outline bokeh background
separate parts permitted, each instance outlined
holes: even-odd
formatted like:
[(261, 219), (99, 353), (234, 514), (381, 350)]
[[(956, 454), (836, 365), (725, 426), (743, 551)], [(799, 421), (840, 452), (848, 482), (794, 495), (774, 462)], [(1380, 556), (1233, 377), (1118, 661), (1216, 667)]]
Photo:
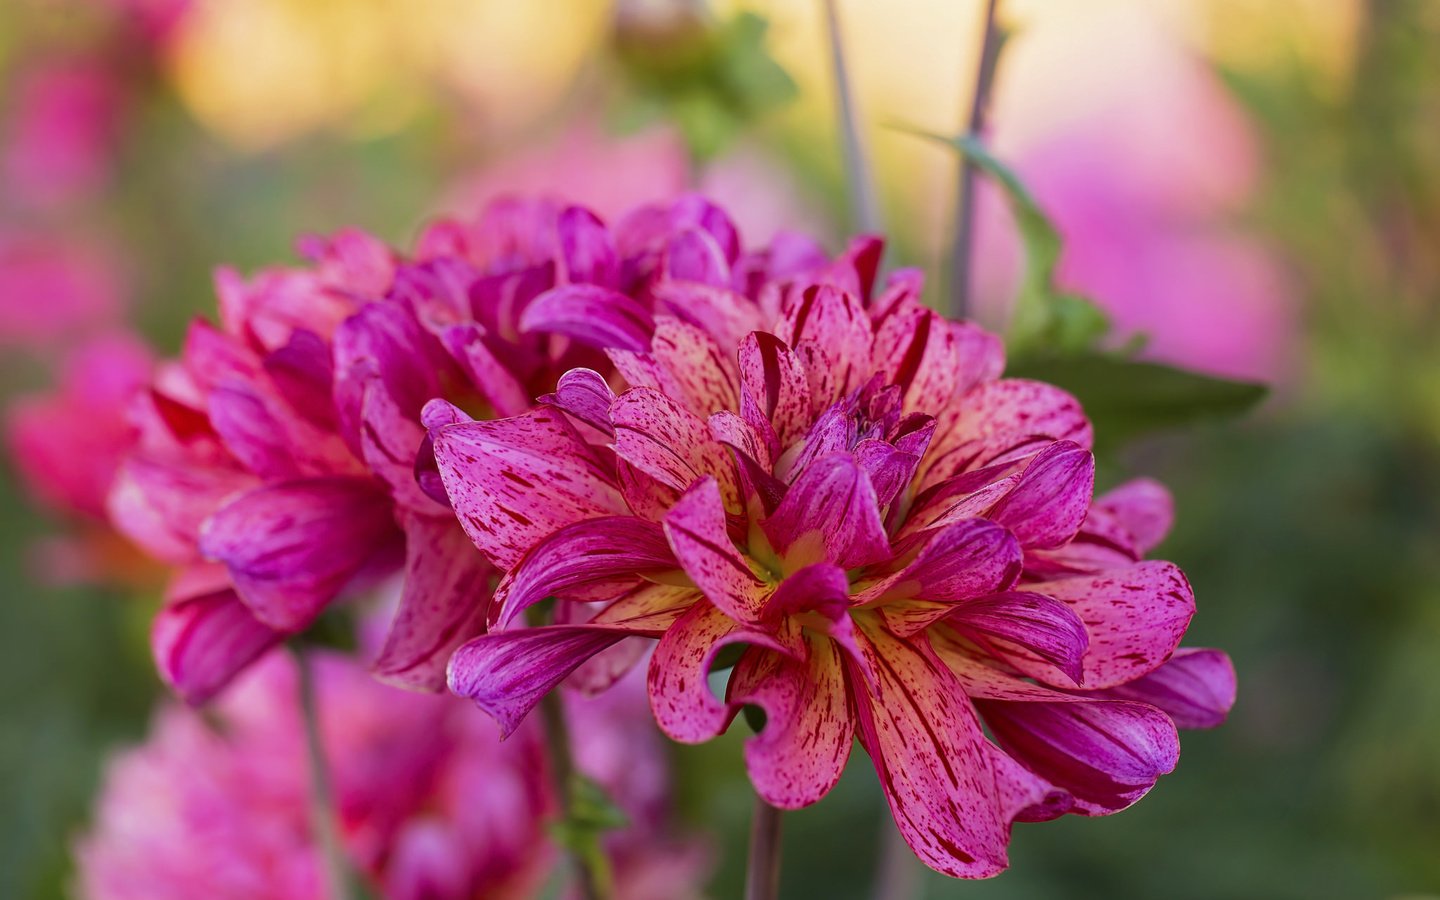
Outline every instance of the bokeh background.
[[(1224, 729), (1187, 735), (1181, 765), (1140, 805), (1115, 817), (1016, 827), (1012, 871), (989, 883), (959, 883), (903, 867), (918, 897), (1362, 898), (1440, 895), (1440, 124), (1440, 4), (1420, 0), (1001, 0), (1007, 32), (992, 104), (993, 147), (1027, 182), (1066, 240), (1059, 278), (1109, 311), (1119, 342), (1141, 334), (1145, 355), (1193, 370), (1270, 384), (1270, 399), (1247, 419), (1186, 427), (1117, 446), (1103, 461), (1105, 474), (1155, 474), (1176, 490), (1180, 523), (1162, 551), (1189, 572), (1200, 603), (1190, 642), (1228, 649), (1241, 675), (1240, 701)], [(295, 235), (357, 225), (403, 246), (437, 210), (468, 210), (505, 191), (557, 192), (609, 213), (698, 186), (729, 206), (751, 241), (798, 226), (838, 243), (851, 228), (820, 1), (536, 0), (7, 0), (0, 9), (0, 373), (10, 454), (0, 485), (0, 897), (66, 896), (69, 858), (107, 754), (140, 738), (160, 692), (145, 642), (159, 579), (97, 524), (99, 486), (62, 471), (68, 492), (40, 492), (48, 441), (106, 451), (97, 422), (129, 386), (86, 378), (87, 365), (120, 357), (142, 375), (149, 362), (126, 329), (173, 353), (188, 318), (213, 308), (212, 269), (291, 261)], [(894, 126), (960, 132), (980, 47), (980, 0), (840, 0), (849, 68), (894, 262), (924, 265), (943, 298), (956, 176), (955, 156)], [(871, 897), (883, 811), (869, 763), (858, 752), (840, 788), (818, 806), (787, 817), (784, 896)], [(712, 895), (738, 897), (750, 801), (735, 733), (706, 747), (675, 749), (683, 810), (724, 852)], [(979, 195), (978, 317), (1001, 328), (1018, 281), (1021, 249), (998, 193)], [(60, 390), (60, 409), (25, 398)]]

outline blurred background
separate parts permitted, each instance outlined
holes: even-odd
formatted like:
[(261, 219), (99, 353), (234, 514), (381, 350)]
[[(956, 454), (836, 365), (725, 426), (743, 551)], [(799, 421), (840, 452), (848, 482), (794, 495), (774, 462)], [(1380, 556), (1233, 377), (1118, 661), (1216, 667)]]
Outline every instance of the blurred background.
[[(1190, 574), (1200, 603), (1189, 643), (1227, 648), (1240, 671), (1240, 701), (1225, 728), (1187, 735), (1181, 765), (1139, 806), (1110, 818), (1017, 826), (1011, 871), (989, 883), (952, 882), (914, 869), (915, 897), (1440, 897), (1440, 68), (1440, 4), (1413, 0), (1000, 0), (1005, 40), (991, 104), (992, 146), (1028, 185), (1065, 240), (1057, 278), (1109, 312), (1116, 342), (1143, 341), (1142, 355), (1193, 371), (1269, 384), (1269, 400), (1246, 419), (1173, 429), (1108, 449), (1103, 472), (1160, 476), (1177, 494), (1179, 526), (1161, 551)], [(213, 310), (212, 269), (292, 262), (295, 236), (357, 225), (403, 247), (437, 211), (469, 211), (502, 192), (552, 192), (607, 214), (698, 187), (728, 205), (751, 244), (787, 227), (815, 232), (837, 249), (851, 228), (821, 1), (547, 0), (9, 0), (0, 6), (0, 371), (9, 452), (0, 485), (0, 897), (65, 896), (71, 843), (82, 828), (106, 755), (141, 738), (160, 692), (145, 639), (161, 578), (102, 526), (106, 468), (124, 437), (107, 421), (153, 363), (136, 333), (171, 355), (190, 316)], [(897, 123), (952, 135), (964, 129), (981, 40), (981, 0), (840, 0), (848, 67), (893, 263), (925, 266), (938, 302), (944, 295), (958, 163), (953, 153), (896, 129)], [(839, 790), (787, 820), (784, 896), (870, 897), (883, 812), (872, 769), (858, 752)], [(716, 834), (722, 858), (711, 893), (738, 897), (750, 801), (735, 732), (710, 746), (675, 748), (685, 815)], [(1002, 328), (1020, 279), (1022, 247), (998, 191), (978, 195), (977, 318)]]

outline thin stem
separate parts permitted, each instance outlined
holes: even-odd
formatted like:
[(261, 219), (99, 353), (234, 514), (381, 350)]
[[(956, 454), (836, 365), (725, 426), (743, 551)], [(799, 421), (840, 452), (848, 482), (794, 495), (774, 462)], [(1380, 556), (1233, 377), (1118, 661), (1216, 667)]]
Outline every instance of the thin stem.
[(770, 805), (757, 795), (752, 818), (745, 895), (746, 900), (776, 900), (779, 895), (779, 883), (781, 856), (782, 811)]
[(916, 858), (895, 826), (888, 805), (884, 807), (881, 837), (882, 842), (881, 855), (874, 886), (873, 900), (907, 900), (917, 895), (919, 871)]
[(869, 169), (868, 157), (857, 119), (853, 95), (846, 65), (836, 0), (824, 0), (831, 60), (849, 199), (854, 223), (862, 232), (879, 232), (881, 225), (879, 207)]
[[(970, 291), (975, 207), (974, 188), (977, 170), (968, 157), (962, 154), (959, 169), (956, 220), (953, 238), (951, 280), (952, 316), (964, 319), (970, 312)], [(985, 0), (982, 43), (974, 89), (966, 126), (968, 135), (978, 138), (985, 129), (992, 86), (1001, 42), (996, 20), (998, 0)]]
[(298, 691), (305, 736), (310, 787), (310, 813), (314, 838), (320, 849), (329, 896), (336, 900), (351, 900), (359, 895), (351, 878), (351, 871), (342, 852), (336, 822), (334, 796), (325, 755), (319, 720), (317, 688), (312, 655), (301, 647), (294, 647), (298, 673)]
[[(559, 791), (564, 821), (568, 824), (572, 819), (575, 789), (575, 771), (571, 754), (571, 743), (561, 696), (553, 690), (544, 696), (540, 704), (548, 758), (551, 766), (553, 780)], [(583, 900), (608, 900), (611, 894), (608, 875), (597, 862), (600, 849), (598, 844), (586, 851), (572, 845), (567, 850)]]

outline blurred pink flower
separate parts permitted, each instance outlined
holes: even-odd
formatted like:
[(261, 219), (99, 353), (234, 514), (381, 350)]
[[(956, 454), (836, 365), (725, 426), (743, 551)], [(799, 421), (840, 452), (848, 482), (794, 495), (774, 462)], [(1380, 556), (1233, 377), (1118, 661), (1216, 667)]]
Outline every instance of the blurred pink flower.
[(0, 231), (0, 348), (46, 350), (74, 342), (77, 338), (117, 326), (125, 303), (124, 281), (115, 261), (105, 249), (85, 242), (36, 233), (26, 234), (15, 231)]
[(446, 208), (473, 209), (508, 196), (537, 196), (555, 198), (587, 207), (611, 224), (638, 206), (667, 202), (693, 188), (726, 208), (738, 228), (757, 244), (768, 243), (779, 230), (796, 229), (825, 236), (819, 229), (824, 221), (796, 190), (794, 180), (758, 147), (742, 145), (706, 166), (692, 186), (692, 167), (682, 138), (669, 128), (657, 127), (626, 136), (608, 133), (599, 122), (585, 120), (544, 145), (518, 148), (483, 167), (454, 190)]
[(104, 504), (120, 462), (133, 446), (136, 434), (125, 414), (131, 395), (148, 381), (153, 363), (144, 345), (130, 333), (118, 332), (95, 338), (67, 353), (57, 372), (58, 382), (47, 391), (16, 398), (5, 411), (5, 440), (12, 463), (18, 471), (22, 486), (37, 502), (69, 520), (67, 533), (38, 542), (32, 563), (39, 578), (52, 583), (148, 581), (151, 574), (134, 551), (108, 528)]
[[(813, 259), (749, 293), (733, 224), (712, 207), (700, 227), (674, 234), (648, 292), (670, 304), (650, 308), (617, 291), (562, 285), (536, 299), (525, 319), (605, 348), (629, 388), (616, 394), (596, 370), (571, 369), (539, 409), (506, 419), (475, 421), (442, 400), (427, 404), (425, 415), (444, 488), (471, 540), (506, 573), (496, 590), (490, 630), (455, 651), (449, 685), (513, 731), (548, 691), (577, 672), (589, 682), (599, 661), (612, 679), (649, 639), (659, 639), (647, 673), (652, 708), (663, 732), (682, 742), (702, 742), (723, 732), (744, 704), (763, 708), (767, 725), (745, 746), (748, 773), (760, 796), (775, 807), (798, 808), (819, 801), (837, 783), (856, 737), (871, 756), (902, 835), (928, 866), (956, 877), (987, 877), (1005, 868), (1011, 821), (1114, 812), (1136, 801), (1176, 764), (1179, 744), (1169, 696), (1144, 680), (1186, 685), (1165, 670), (1194, 612), (1193, 593), (1177, 566), (1140, 559), (1164, 530), (1167, 501), (1133, 488), (1092, 508), (1091, 426), (1073, 397), (1048, 384), (999, 377), (1005, 362), (998, 337), (923, 308), (919, 273), (904, 269), (877, 287), (881, 242), (860, 237), (833, 263)], [(1233, 699), (1233, 679), (1221, 654), (1183, 699), (1218, 722)], [(567, 619), (549, 627), (511, 628), (525, 608), (550, 596), (569, 602)], [(712, 696), (707, 677), (721, 649), (743, 643), (723, 703)], [(1092, 530), (1113, 552), (1101, 560), (1085, 556)]]
[[(201, 702), (282, 637), (303, 631), (345, 591), (403, 570), (405, 587), (387, 644), (374, 663), (377, 675), (412, 686), (441, 689), (449, 650), (483, 628), (494, 567), (466, 541), (433, 470), (419, 416), (426, 401), (442, 397), (485, 415), (520, 415), (566, 371), (577, 366), (609, 367), (603, 352), (590, 346), (588, 329), (606, 327), (609, 340), (630, 339), (654, 306), (700, 317), (728, 317), (728, 297), (666, 292), (655, 286), (666, 267), (709, 267), (697, 235), (706, 227), (722, 233), (726, 267), (742, 261), (734, 226), (715, 207), (693, 196), (666, 207), (641, 207), (610, 231), (587, 209), (539, 200), (498, 199), (476, 221), (443, 220), (426, 229), (409, 259), (357, 230), (302, 243), (310, 268), (270, 270), (247, 282), (227, 270), (219, 274), (220, 328), (199, 320), (191, 326), (181, 360), (162, 367), (153, 387), (138, 398), (139, 447), (121, 469), (108, 505), (116, 528), (179, 571), (154, 629), (153, 644), (160, 672), (187, 700)], [(791, 236), (778, 244), (780, 255), (748, 254), (736, 271), (746, 290), (759, 291), (774, 271), (824, 258), (814, 244)], [(556, 314), (536, 299), (555, 286), (597, 304), (596, 315)], [(617, 296), (623, 308), (620, 318), (600, 314)]]
[(101, 188), (109, 177), (125, 98), (115, 76), (98, 58), (49, 59), (15, 76), (4, 125), (3, 175), (8, 197), (36, 206), (51, 206), (84, 197)]
[[(1138, 332), (1148, 335), (1147, 356), (1186, 367), (1234, 377), (1273, 380), (1283, 376), (1293, 350), (1294, 312), (1290, 286), (1276, 255), (1238, 220), (1256, 190), (1260, 164), (1255, 138), (1243, 112), (1201, 62), (1173, 52), (1161, 60), (1167, 68), (1141, 90), (1129, 90), (1081, 117), (1052, 114), (1049, 127), (1033, 124), (1041, 110), (1020, 106), (997, 113), (997, 142), (1060, 231), (1065, 244), (1057, 277), (1062, 287), (1090, 296), (1111, 314), (1120, 340)], [(1017, 287), (1021, 255), (1010, 217), (996, 191), (987, 186), (981, 196), (980, 299), (997, 318)], [(1011, 140), (1007, 124), (1026, 136)]]
[[(110, 763), (90, 831), (75, 848), (82, 894), (95, 900), (218, 898), (296, 900), (326, 897), (321, 859), (311, 831), (307, 764), (292, 659), (277, 654), (245, 675), (210, 711), (210, 720), (188, 709), (168, 705), (158, 713), (148, 740)], [(386, 898), (436, 900), (535, 896), (559, 854), (546, 837), (546, 821), (555, 811), (538, 733), (525, 729), (502, 744), (493, 725), (453, 698), (408, 693), (378, 684), (361, 668), (337, 655), (316, 657), (322, 738), (334, 786), (342, 844), (351, 865)], [(579, 700), (572, 713), (588, 735), (577, 764), (611, 791), (634, 824), (613, 836), (626, 850), (615, 858), (620, 896), (649, 900), (692, 896), (707, 867), (700, 846), (668, 836), (666, 759), (643, 715), (643, 692), (623, 690), (603, 709)], [(629, 755), (592, 761), (591, 745), (624, 747)], [(654, 892), (651, 881), (654, 871), (668, 871), (670, 878)]]
[(135, 432), (124, 413), (134, 392), (149, 381), (153, 362), (144, 343), (129, 333), (119, 332), (92, 339), (69, 352), (58, 369), (58, 381), (50, 391), (16, 398), (6, 411), (6, 440), (27, 492), (58, 513), (104, 522), (105, 500), (118, 465), (134, 444)]

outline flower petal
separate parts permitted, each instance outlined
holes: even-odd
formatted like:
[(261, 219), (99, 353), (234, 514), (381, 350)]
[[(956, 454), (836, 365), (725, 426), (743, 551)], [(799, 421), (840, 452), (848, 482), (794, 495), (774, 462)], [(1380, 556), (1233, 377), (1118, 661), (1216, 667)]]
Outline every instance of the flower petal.
[(908, 565), (863, 590), (856, 599), (859, 603), (891, 602), (913, 598), (947, 604), (923, 624), (949, 613), (950, 605), (1006, 590), (1021, 575), (1022, 551), (1014, 536), (1006, 529), (988, 520), (971, 518), (936, 530)]
[(732, 706), (755, 704), (766, 712), (766, 725), (745, 744), (745, 761), (756, 792), (769, 804), (784, 809), (799, 809), (821, 800), (839, 781), (850, 753), (854, 732), (840, 651), (834, 642), (822, 637), (810, 637), (808, 658), (804, 661), (756, 647), (744, 652), (729, 681), (727, 699)]
[(226, 564), (239, 595), (259, 620), (277, 630), (293, 633), (305, 629), (338, 593), (398, 537), (388, 497), (377, 481), (343, 477), (293, 480), (256, 488), (225, 503), (202, 527), (199, 546), (206, 557)]
[(619, 396), (611, 408), (611, 418), (615, 431), (615, 451), (618, 456), (677, 492), (684, 492), (694, 483), (707, 476), (713, 476), (720, 486), (727, 508), (736, 511), (740, 508), (735, 467), (729, 452), (713, 438), (706, 423), (667, 395), (647, 388), (633, 388)]
[(618, 287), (620, 263), (614, 242), (605, 226), (595, 214), (583, 207), (569, 206), (560, 213), (556, 224), (559, 246), (560, 280), (574, 284), (586, 283), (612, 289)]
[(1016, 486), (996, 504), (988, 516), (1011, 530), (1026, 549), (1045, 549), (1057, 547), (1074, 537), (1086, 518), (1093, 493), (1094, 475), (1094, 459), (1091, 453), (1075, 444), (1062, 441), (1053, 444), (1036, 456), (1022, 474)]
[(1174, 519), (1173, 500), (1168, 489), (1158, 482), (1147, 478), (1137, 478), (1122, 484), (1096, 499), (1095, 508), (1114, 517), (1134, 539), (1136, 550), (1143, 556), (1160, 543), (1171, 529)]
[(807, 288), (789, 305), (776, 335), (792, 349), (805, 367), (812, 413), (820, 412), (866, 381), (873, 374), (872, 357), (873, 337), (868, 317), (856, 296), (827, 285)]
[(1077, 577), (1026, 585), (1026, 590), (1050, 596), (1069, 604), (1085, 624), (1091, 642), (1085, 656), (1083, 684), (1089, 689), (1113, 687), (1146, 675), (1168, 659), (1178, 646), (1195, 610), (1193, 591), (1181, 570), (1170, 562), (1146, 560), (1126, 569), (1113, 570), (1094, 576)]
[(1048, 702), (1013, 702), (980, 700), (975, 703), (995, 739), (1003, 749), (1032, 771), (1086, 803), (1088, 812), (1103, 814), (1126, 808), (1148, 792), (1160, 776), (1174, 770), (1179, 754), (1179, 741), (1175, 726), (1161, 710), (1147, 704), (1116, 701)]
[[(529, 548), (557, 529), (582, 519), (627, 512), (624, 501), (614, 483), (562, 413), (552, 408), (538, 408), (528, 413), (506, 419), (455, 424), (432, 429), (435, 458), (447, 492), (461, 522), (473, 542), (501, 569), (512, 569)], [(426, 409), (427, 421), (435, 421), (441, 410), (433, 403)]]
[(530, 550), (504, 579), (496, 592), (497, 625), (506, 628), (525, 609), (548, 597), (573, 599), (577, 590), (613, 584), (618, 592), (644, 574), (677, 569), (678, 565), (660, 525), (632, 516), (608, 516), (572, 523), (551, 534)]
[(973, 709), (959, 683), (926, 646), (898, 639), (872, 624), (863, 623), (856, 641), (875, 674), (875, 687), (865, 690), (857, 664), (848, 662), (850, 686), (856, 693), (855, 703), (859, 738), (872, 759), (898, 828), (909, 846), (929, 867), (952, 877), (975, 878), (991, 876), (1006, 868), (1009, 820), (1000, 800), (986, 743)]
[(609, 416), (610, 407), (616, 397), (607, 382), (599, 373), (587, 368), (576, 368), (566, 372), (559, 378), (555, 392), (538, 398), (539, 402), (561, 409), (576, 419), (613, 438), (613, 430)]
[(947, 617), (946, 622), (964, 635), (980, 643), (1022, 673), (1046, 683), (1068, 686), (1082, 684), (1083, 658), (1088, 645), (1088, 633), (1078, 615), (1066, 604), (1045, 595), (1018, 591), (998, 594), (962, 604)]
[(663, 527), (670, 546), (684, 571), (711, 603), (738, 621), (753, 623), (760, 621), (770, 591), (765, 580), (757, 575), (731, 541), (726, 529), (726, 512), (714, 479), (706, 478), (687, 491), (665, 516)]
[(662, 731), (674, 740), (684, 743), (697, 743), (709, 740), (725, 730), (738, 708), (715, 699), (708, 682), (710, 667), (719, 651), (729, 644), (746, 643), (775, 650), (782, 650), (772, 637), (738, 622), (709, 602), (701, 601), (693, 606), (662, 635), (651, 659), (648, 677), (648, 687), (652, 710)]
[(204, 521), (229, 498), (253, 488), (259, 482), (253, 475), (230, 468), (140, 454), (132, 457), (120, 466), (107, 501), (107, 513), (118, 530), (157, 558), (168, 562), (183, 563), (196, 561), (200, 527)]
[(1105, 696), (1117, 699), (1138, 701), (1156, 706), (1169, 715), (1178, 728), (1191, 729), (1213, 728), (1223, 723), (1235, 701), (1237, 689), (1233, 664), (1224, 652), (1212, 649), (1189, 648), (1179, 650), (1165, 663), (1147, 675), (1104, 692)]
[(210, 578), (211, 585), (185, 584), (187, 577), (183, 575), (154, 621), (151, 636), (152, 650), (160, 676), (189, 704), (198, 705), (213, 697), (249, 664), (283, 640), (284, 635), (260, 623), (240, 600), (219, 567), (201, 566), (188, 572), (212, 570), (219, 571), (219, 578)]
[(460, 646), (451, 657), (446, 674), (451, 692), (470, 699), (499, 724), (503, 736), (509, 736), (543, 697), (588, 659), (636, 632), (624, 626), (556, 625), (483, 634)]
[(529, 333), (540, 332), (567, 336), (589, 346), (642, 352), (648, 349), (650, 336), (655, 324), (649, 312), (629, 296), (601, 286), (589, 284), (572, 284), (555, 288), (541, 295), (526, 307), (520, 318), (520, 331)]
[(715, 412), (738, 407), (735, 364), (706, 332), (695, 326), (670, 316), (658, 316), (648, 351), (639, 355), (614, 349), (609, 354), (620, 372), (633, 387), (651, 388), (679, 401), (697, 417), (704, 418)]
[(763, 523), (765, 532), (777, 550), (786, 556), (791, 565), (802, 565), (823, 560), (833, 562), (844, 568), (853, 568), (885, 560), (890, 556), (889, 541), (880, 518), (875, 492), (868, 476), (848, 453), (837, 453), (821, 458), (810, 464), (790, 488), (774, 515)]
[(771, 423), (782, 448), (787, 447), (804, 435), (811, 421), (811, 402), (805, 368), (797, 355), (779, 338), (769, 333), (757, 331), (747, 336), (740, 345), (738, 356), (742, 384), (759, 403), (766, 418)]
[(406, 556), (404, 580), (400, 601), (380, 652), (370, 667), (379, 679), (404, 687), (440, 692), (445, 686), (445, 668), (451, 652), (461, 643), (483, 631), (490, 602), (490, 583), (495, 569), (471, 543), (453, 518), (409, 516), (405, 522)]

